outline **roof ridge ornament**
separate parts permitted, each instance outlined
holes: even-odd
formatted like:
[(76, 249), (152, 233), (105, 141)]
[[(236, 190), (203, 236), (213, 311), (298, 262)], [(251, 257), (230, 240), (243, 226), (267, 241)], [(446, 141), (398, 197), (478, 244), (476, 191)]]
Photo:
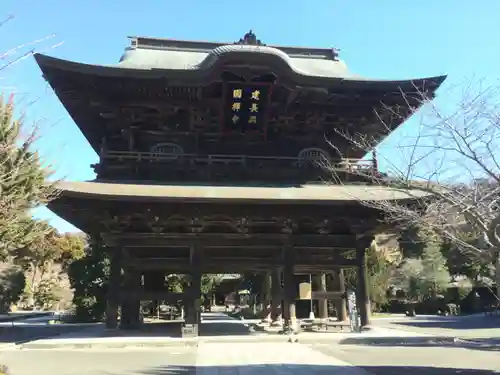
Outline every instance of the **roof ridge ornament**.
[(261, 42), (261, 40), (257, 39), (256, 35), (254, 34), (252, 30), (249, 31), (249, 32), (245, 34), (243, 38), (233, 44), (245, 45), (264, 46), (266, 45)]

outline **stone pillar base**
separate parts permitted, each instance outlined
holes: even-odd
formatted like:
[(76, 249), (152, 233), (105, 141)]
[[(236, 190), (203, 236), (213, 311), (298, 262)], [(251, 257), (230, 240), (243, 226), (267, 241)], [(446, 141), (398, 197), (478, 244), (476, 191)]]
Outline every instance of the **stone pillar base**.
[(272, 324), (272, 319), (269, 317), (265, 317), (267, 318), (263, 318), (260, 322), (261, 324), (270, 325)]
[(285, 321), (285, 322), (283, 326), (283, 330), (281, 331), (284, 335), (285, 334), (291, 335), (299, 333), (300, 329), (298, 322), (296, 319), (291, 319), (293, 320)]
[(106, 328), (109, 329), (114, 329), (118, 328), (118, 307), (114, 305), (113, 305), (108, 302), (108, 304), (106, 310)]
[(277, 319), (271, 322), (271, 326), (274, 327), (278, 327), (283, 326), (283, 321), (280, 317), (279, 319)]
[(184, 338), (194, 338), (198, 337), (198, 332), (199, 334), (198, 328), (199, 328), (198, 324), (186, 324), (182, 326), (181, 331), (181, 337)]

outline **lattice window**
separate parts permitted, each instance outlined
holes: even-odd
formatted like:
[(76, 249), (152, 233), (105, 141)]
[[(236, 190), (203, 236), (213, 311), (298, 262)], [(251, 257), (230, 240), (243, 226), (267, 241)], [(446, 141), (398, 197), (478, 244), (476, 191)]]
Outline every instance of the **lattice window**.
[(298, 165), (304, 168), (313, 167), (317, 167), (324, 164), (329, 158), (328, 153), (323, 150), (319, 148), (305, 148), (300, 151), (298, 155), (298, 160), (299, 158)]
[(176, 144), (172, 143), (161, 143), (154, 145), (151, 149), (151, 153), (155, 156), (165, 158), (165, 157), (176, 158), (183, 155), (184, 151), (182, 147)]
[(327, 160), (328, 160), (328, 153), (323, 150), (319, 148), (307, 148), (301, 150), (298, 156), (299, 159), (302, 160), (314, 161), (323, 162)]

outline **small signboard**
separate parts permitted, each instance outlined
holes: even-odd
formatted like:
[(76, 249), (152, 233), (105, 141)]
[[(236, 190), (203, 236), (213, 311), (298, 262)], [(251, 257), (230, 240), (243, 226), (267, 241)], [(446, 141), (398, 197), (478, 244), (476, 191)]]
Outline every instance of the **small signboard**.
[(361, 332), (361, 328), (359, 315), (357, 306), (356, 301), (356, 295), (354, 291), (352, 290), (348, 290), (347, 293), (348, 311), (351, 329), (354, 332)]
[(181, 329), (181, 334), (183, 338), (196, 338), (198, 335), (198, 324), (185, 324)]
[(306, 282), (303, 282), (299, 284), (299, 299), (302, 300), (311, 300), (312, 296), (312, 288), (310, 283)]

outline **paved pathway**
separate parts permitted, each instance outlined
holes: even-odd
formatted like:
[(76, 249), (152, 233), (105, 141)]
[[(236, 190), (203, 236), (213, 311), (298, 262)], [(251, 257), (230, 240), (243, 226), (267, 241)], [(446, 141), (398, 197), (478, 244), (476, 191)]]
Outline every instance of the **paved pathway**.
[[(52, 375), (56, 373), (62, 375), (211, 375), (320, 375), (324, 374), (371, 375), (397, 375), (401, 374), (416, 375), (488, 375), (500, 370), (500, 352), (493, 346), (486, 349), (473, 348), (443, 347), (438, 344), (432, 347), (417, 345), (361, 346), (339, 345), (333, 342), (299, 343), (271, 342), (252, 340), (250, 336), (242, 336), (248, 339), (237, 343), (215, 336), (209, 341), (200, 340), (197, 346), (176, 346), (153, 348), (128, 347), (119, 349), (111, 349), (95, 348), (74, 350), (62, 347), (58, 349), (44, 350), (15, 349), (0, 351), (0, 363), (9, 366), (12, 375)], [(223, 315), (211, 314), (205, 323), (211, 326), (210, 333), (219, 333), (218, 325), (230, 325), (234, 331), (244, 331), (245, 325), (240, 321), (229, 320)]]
[(277, 343), (220, 344), (205, 343), (196, 348), (185, 348), (89, 350), (13, 350), (0, 352), (0, 363), (8, 365), (12, 375), (143, 375), (295, 375), (338, 375), (342, 374), (353, 375), (363, 374), (378, 375), (489, 375), (498, 374), (500, 363), (500, 353), (458, 348), (424, 347), (420, 348), (408, 347), (382, 347), (319, 345), (312, 345)]
[(363, 370), (307, 346), (299, 344), (281, 343), (250, 343), (246, 344), (212, 343), (201, 343), (198, 348), (196, 359), (196, 375), (251, 375), (255, 374), (264, 375), (278, 374), (283, 375), (323, 375), (331, 374), (362, 375), (366, 374)]
[(364, 369), (371, 374), (376, 375), (483, 375), (500, 374), (500, 351), (494, 348), (482, 349), (472, 347), (468, 348), (433, 346), (424, 347), (412, 346), (382, 346), (358, 346), (344, 345), (335, 347), (330, 345), (319, 344), (312, 346), (317, 350)]
[(443, 336), (447, 335), (466, 339), (483, 338), (496, 338), (500, 339), (500, 317), (490, 317), (480, 314), (481, 315), (452, 317), (430, 316), (418, 316), (414, 318), (404, 317), (406, 318), (382, 319), (373, 319), (373, 326), (383, 328), (396, 329), (400, 331), (404, 331), (429, 334)]
[[(229, 342), (233, 343), (272, 342), (286, 343), (289, 337), (273, 333), (265, 333), (251, 332), (247, 321), (231, 318), (222, 313), (204, 313), (202, 324), (200, 328), (201, 335), (197, 340), (172, 337), (159, 328), (154, 335), (145, 331), (123, 333), (108, 332), (103, 325), (91, 325), (86, 328), (69, 332), (55, 337), (36, 340), (23, 344), (24, 348), (31, 349), (66, 348), (99, 347), (104, 349), (114, 347), (129, 347), (133, 346), (150, 347), (169, 346), (187, 344), (191, 345), (198, 342), (207, 343)], [(417, 336), (412, 332), (381, 328), (360, 334), (348, 332), (339, 333), (335, 332), (329, 333), (313, 333), (303, 332), (297, 336), (302, 344), (306, 342), (313, 343), (319, 341), (338, 342), (346, 339), (379, 338), (407, 338)], [(152, 327), (160, 324), (151, 324)]]
[(141, 349), (91, 350), (15, 350), (0, 352), (0, 362), (8, 366), (12, 375), (104, 375), (168, 375), (311, 375), (363, 375), (367, 374), (364, 370), (338, 360), (334, 357), (301, 344), (272, 343), (228, 344), (205, 343), (196, 348)]

